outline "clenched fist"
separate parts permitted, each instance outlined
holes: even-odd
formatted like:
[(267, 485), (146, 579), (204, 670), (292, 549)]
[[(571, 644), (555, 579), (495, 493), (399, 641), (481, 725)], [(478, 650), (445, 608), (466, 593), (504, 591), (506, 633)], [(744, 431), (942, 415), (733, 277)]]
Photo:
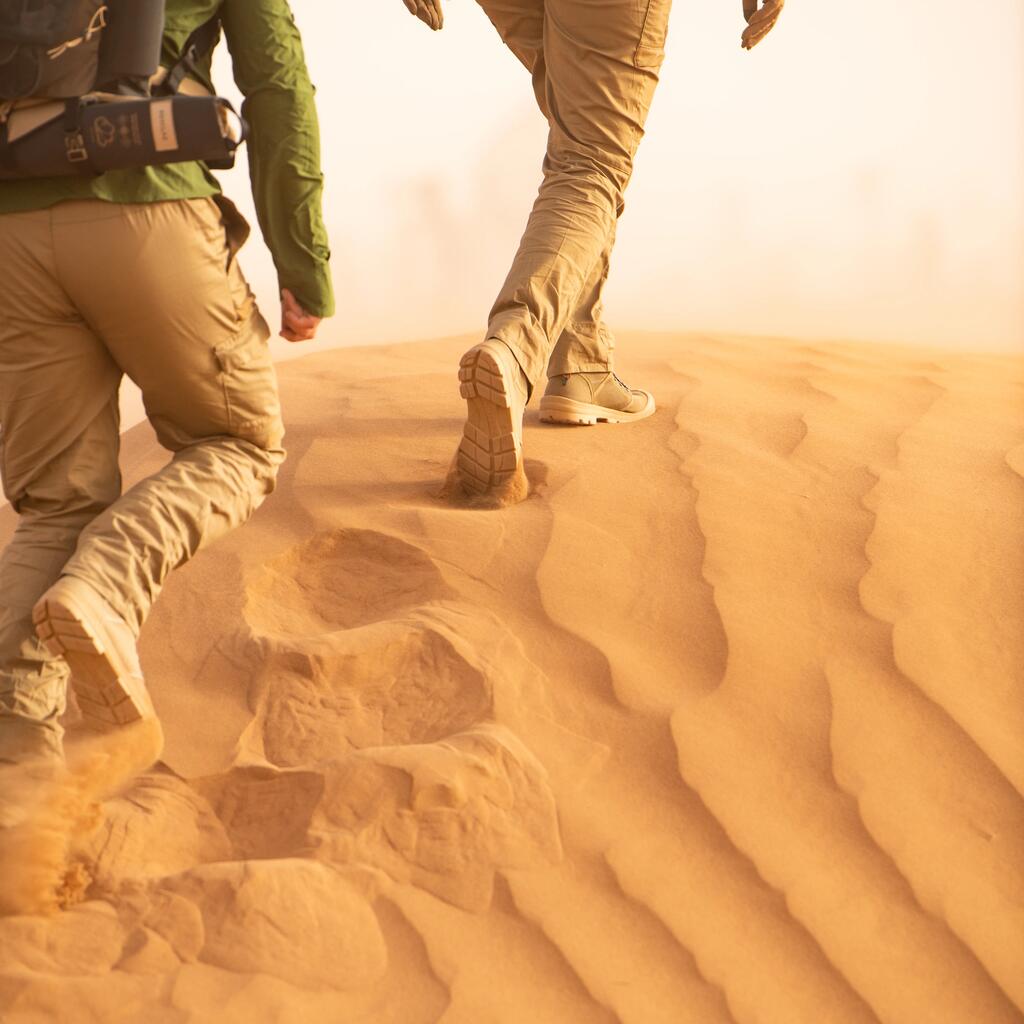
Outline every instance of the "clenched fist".
[(436, 31), (442, 29), (444, 20), (441, 0), (403, 0), (408, 10), (432, 29)]
[(759, 7), (758, 0), (743, 0), (744, 15), (748, 24), (742, 36), (742, 46), (746, 49), (751, 49), (756, 45), (769, 33), (776, 23), (783, 9), (785, 0), (763, 0), (763, 5)]
[(290, 290), (284, 287), (281, 294), (282, 306), (282, 325), (280, 333), (281, 337), (291, 342), (299, 342), (313, 340), (322, 321), (320, 317), (313, 316), (304, 309)]

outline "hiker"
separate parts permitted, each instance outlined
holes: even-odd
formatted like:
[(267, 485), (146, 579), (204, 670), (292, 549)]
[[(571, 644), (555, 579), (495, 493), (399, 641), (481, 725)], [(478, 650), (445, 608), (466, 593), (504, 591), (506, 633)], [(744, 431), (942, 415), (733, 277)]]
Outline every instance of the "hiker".
[[(547, 379), (540, 405), (541, 421), (577, 424), (636, 422), (654, 413), (653, 395), (626, 385), (613, 370), (613, 337), (602, 321), (602, 296), (623, 200), (662, 64), (672, 0), (608, 0), (598, 6), (587, 0), (477, 0), (504, 41), (532, 74), (535, 96), (550, 126), (542, 185), (513, 265), (492, 309), (485, 339), (462, 356), (459, 377), (469, 412), (456, 459), (456, 474), (466, 492), (477, 494), (506, 490), (522, 471), (522, 414), (536, 384)], [(742, 0), (747, 26), (741, 41), (745, 49), (755, 46), (774, 26), (785, 0)], [(442, 0), (403, 0), (410, 11), (435, 30), (443, 26)]]
[[(238, 143), (242, 121), (212, 97), (211, 53), (222, 33), (228, 45), (249, 131), (249, 160), (258, 219), (278, 272), (282, 299), (281, 335), (291, 341), (311, 340), (334, 306), (322, 219), (318, 123), (302, 43), (286, 0), (165, 0), (115, 0), (0, 0), (0, 464), (5, 494), (19, 517), (16, 533), (0, 559), (0, 763), (60, 757), (68, 676), (86, 724), (107, 729), (154, 717), (136, 650), (137, 636), (170, 572), (248, 518), (272, 490), (284, 454), (277, 382), (268, 347), (270, 332), (236, 259), (249, 227), (221, 192), (204, 159), (216, 163)], [(140, 387), (150, 424), (172, 457), (166, 466), (121, 495), (118, 389), (125, 374)], [(36, 125), (56, 96), (58, 120)]]

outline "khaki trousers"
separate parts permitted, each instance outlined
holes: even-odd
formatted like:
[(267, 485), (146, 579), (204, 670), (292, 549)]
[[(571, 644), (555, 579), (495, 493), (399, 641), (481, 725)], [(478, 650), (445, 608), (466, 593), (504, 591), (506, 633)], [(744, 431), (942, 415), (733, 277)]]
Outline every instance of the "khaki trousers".
[(613, 337), (601, 322), (602, 296), (624, 196), (657, 83), (666, 41), (671, 0), (478, 0), (506, 44), (532, 73), (536, 98), (550, 125), (543, 181), (514, 263), (490, 315), (488, 335), (504, 341), (514, 351), (531, 383), (563, 373), (606, 370), (611, 367)]
[[(211, 199), (135, 205), (118, 205), (95, 200), (62, 203), (48, 210), (0, 215), (0, 466), (5, 494), (20, 516), (16, 533), (0, 559), (0, 760), (59, 751), (68, 670), (65, 662), (48, 654), (33, 634), (30, 609), (62, 573), (86, 580), (138, 630), (169, 573), (206, 545), (246, 519), (273, 488), (283, 434), (275, 375), (267, 344), (269, 332), (235, 259), (219, 206)], [(148, 416), (162, 445), (173, 454), (168, 466), (122, 495), (118, 463), (119, 429), (118, 390), (124, 373), (140, 386)]]

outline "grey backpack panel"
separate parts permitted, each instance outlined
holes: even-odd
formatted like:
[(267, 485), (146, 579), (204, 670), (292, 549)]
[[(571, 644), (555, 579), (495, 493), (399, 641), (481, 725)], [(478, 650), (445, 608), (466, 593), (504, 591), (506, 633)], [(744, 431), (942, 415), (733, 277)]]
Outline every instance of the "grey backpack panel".
[(31, 97), (63, 99), (84, 95), (95, 86), (99, 67), (100, 50), (110, 10), (104, 0), (0, 0), (0, 99), (16, 99)]

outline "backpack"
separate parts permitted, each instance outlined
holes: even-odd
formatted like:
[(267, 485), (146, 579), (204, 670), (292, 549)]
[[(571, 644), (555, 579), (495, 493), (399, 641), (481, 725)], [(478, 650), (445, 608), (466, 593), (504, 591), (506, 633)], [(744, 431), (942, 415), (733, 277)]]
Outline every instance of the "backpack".
[(164, 0), (0, 0), (0, 180), (76, 175), (97, 175), (106, 171), (201, 159), (217, 169), (233, 167), (235, 151), (246, 136), (246, 126), (226, 99), (209, 95), (193, 80), (182, 90), (198, 59), (214, 49), (221, 30), (216, 16), (189, 36), (181, 59), (172, 68), (159, 68), (164, 22)]

